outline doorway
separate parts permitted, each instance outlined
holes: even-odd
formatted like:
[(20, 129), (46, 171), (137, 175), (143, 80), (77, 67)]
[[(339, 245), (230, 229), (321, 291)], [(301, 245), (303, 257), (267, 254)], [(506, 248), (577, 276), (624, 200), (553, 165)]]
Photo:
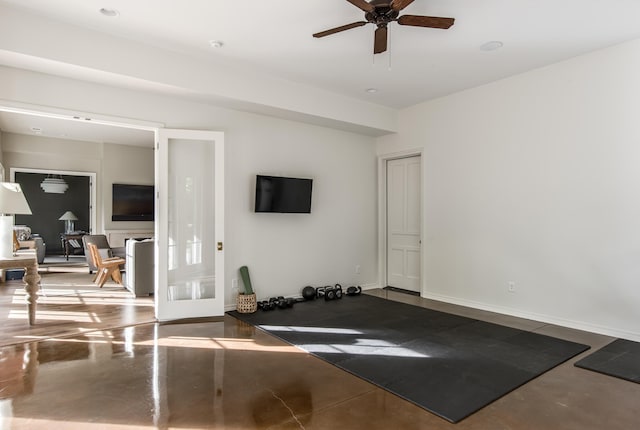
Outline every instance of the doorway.
[(385, 286), (421, 293), (422, 287), (422, 256), (421, 252), (422, 234), (422, 171), (421, 154), (401, 157), (384, 159), (384, 218), (385, 222), (384, 273), (383, 281)]
[[(106, 133), (112, 128), (154, 133), (156, 209), (154, 254), (155, 278), (155, 297), (156, 317), (163, 320), (182, 318), (223, 315), (224, 311), (224, 296), (225, 287), (223, 251), (224, 175), (224, 133), (189, 130), (175, 130), (165, 129), (163, 124), (118, 117), (99, 116), (57, 109), (54, 114), (41, 107), (4, 102), (0, 107), (0, 113), (27, 115), (62, 121), (83, 128), (90, 128), (92, 136), (96, 127), (100, 127), (100, 131)], [(207, 199), (215, 199), (215, 211), (203, 207), (183, 204), (186, 197), (194, 197), (186, 203), (200, 202), (196, 193), (205, 190)], [(197, 161), (185, 162), (180, 151), (187, 140), (201, 152), (191, 151), (191, 146), (187, 151)], [(213, 172), (216, 181), (206, 180), (196, 183), (195, 173)], [(194, 276), (177, 279), (171, 278), (170, 271), (175, 268), (172, 262), (184, 263), (176, 273)], [(185, 225), (189, 226), (191, 221), (198, 221), (203, 226), (201, 230), (184, 230)], [(176, 148), (182, 157), (169, 156), (169, 148)], [(175, 281), (175, 288), (169, 291), (168, 280)], [(214, 261), (212, 266), (206, 266), (202, 262)], [(100, 139), (104, 141), (116, 142), (112, 139)], [(197, 164), (201, 169), (193, 169)], [(86, 138), (78, 140), (93, 141)], [(208, 252), (215, 248), (214, 254)], [(175, 181), (170, 186), (169, 180)]]
[[(20, 183), (32, 211), (32, 215), (15, 215), (15, 225), (26, 225), (30, 227), (33, 233), (40, 235), (46, 245), (46, 254), (51, 255), (60, 255), (64, 253), (59, 235), (65, 231), (64, 221), (58, 219), (69, 210), (77, 218), (74, 222), (74, 230), (88, 233), (92, 232), (96, 222), (95, 207), (95, 173), (17, 168), (11, 168), (11, 181)], [(44, 180), (53, 176), (64, 181), (67, 187), (63, 192), (46, 192), (41, 185)]]

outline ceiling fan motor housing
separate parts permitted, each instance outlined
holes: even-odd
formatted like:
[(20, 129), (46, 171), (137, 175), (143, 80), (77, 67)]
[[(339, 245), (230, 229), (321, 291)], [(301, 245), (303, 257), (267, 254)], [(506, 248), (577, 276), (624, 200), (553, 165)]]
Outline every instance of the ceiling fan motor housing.
[(391, 22), (396, 20), (399, 16), (399, 12), (391, 8), (391, 2), (386, 0), (373, 0), (370, 4), (376, 8), (373, 12), (368, 12), (365, 14), (365, 18), (368, 22), (376, 24), (378, 26), (386, 25)]

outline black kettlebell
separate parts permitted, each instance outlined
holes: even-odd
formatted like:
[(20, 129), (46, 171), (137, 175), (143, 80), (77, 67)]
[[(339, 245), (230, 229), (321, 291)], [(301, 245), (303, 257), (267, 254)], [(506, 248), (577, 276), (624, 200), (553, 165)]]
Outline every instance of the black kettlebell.
[(341, 299), (343, 294), (342, 286), (340, 284), (336, 284), (334, 288), (335, 294), (335, 298), (337, 299)]
[(351, 286), (347, 288), (346, 294), (349, 296), (355, 296), (361, 294), (362, 290), (363, 289), (359, 286), (355, 287), (356, 286)]
[(277, 301), (277, 305), (280, 309), (284, 309), (288, 307), (286, 299), (284, 297), (280, 296)]

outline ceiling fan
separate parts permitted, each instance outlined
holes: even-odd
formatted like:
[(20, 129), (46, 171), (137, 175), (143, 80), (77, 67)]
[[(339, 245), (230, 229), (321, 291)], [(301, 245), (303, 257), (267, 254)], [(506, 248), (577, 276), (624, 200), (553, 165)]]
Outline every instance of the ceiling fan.
[(360, 21), (327, 30), (313, 34), (313, 37), (319, 38), (361, 26), (371, 23), (377, 26), (374, 37), (374, 54), (385, 52), (387, 49), (387, 25), (391, 22), (396, 22), (401, 25), (424, 27), (432, 28), (447, 29), (454, 24), (454, 18), (447, 18), (416, 15), (405, 15), (399, 16), (400, 11), (415, 1), (413, 0), (371, 0), (368, 2), (364, 0), (346, 0), (365, 12), (365, 21)]

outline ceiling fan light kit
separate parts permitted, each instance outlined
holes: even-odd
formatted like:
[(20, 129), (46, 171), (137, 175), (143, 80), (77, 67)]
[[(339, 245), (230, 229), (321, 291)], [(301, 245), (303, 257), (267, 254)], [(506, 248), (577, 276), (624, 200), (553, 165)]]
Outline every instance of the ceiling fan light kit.
[(443, 29), (449, 29), (454, 23), (454, 18), (448, 18), (414, 15), (404, 15), (400, 16), (400, 11), (415, 1), (413, 0), (371, 0), (368, 2), (364, 0), (347, 0), (347, 1), (365, 12), (365, 21), (360, 21), (344, 25), (313, 34), (313, 37), (320, 38), (340, 32), (363, 26), (367, 24), (373, 24), (377, 26), (374, 36), (374, 54), (385, 52), (387, 50), (388, 30), (388, 24), (392, 22), (396, 22), (401, 25)]

